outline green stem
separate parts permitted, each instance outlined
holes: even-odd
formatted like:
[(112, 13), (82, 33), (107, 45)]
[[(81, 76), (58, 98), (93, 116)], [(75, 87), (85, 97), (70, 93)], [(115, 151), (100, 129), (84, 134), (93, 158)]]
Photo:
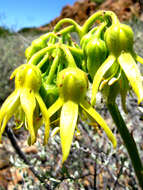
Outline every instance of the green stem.
[(60, 29), (63, 24), (68, 23), (73, 25), (75, 30), (78, 34), (80, 37), (81, 31), (81, 26), (79, 25), (73, 20), (69, 18), (65, 18), (65, 19), (60, 20), (56, 25), (54, 28), (54, 32), (56, 32)]
[(63, 35), (62, 36), (62, 43), (66, 44), (70, 46), (72, 46), (72, 42), (73, 44), (71, 37), (72, 36), (68, 33)]
[(43, 58), (38, 64), (39, 65), (37, 65), (40, 70), (41, 68), (48, 59), (49, 57), (49, 53), (46, 53)]
[(82, 49), (81, 49), (74, 47), (66, 45), (65, 45), (72, 53), (78, 56), (82, 56), (80, 57), (83, 58), (83, 53)]
[(94, 34), (98, 40), (99, 38), (100, 40), (102, 32), (105, 27), (107, 24), (108, 23), (104, 22), (102, 23), (101, 23), (95, 32), (95, 34)]
[(118, 20), (117, 16), (111, 11), (105, 11), (101, 10), (103, 11), (99, 11), (94, 14), (91, 16), (90, 16), (88, 20), (87, 19), (83, 26), (81, 32), (82, 32), (81, 37), (85, 35), (90, 29), (92, 25), (93, 25), (95, 21), (99, 20), (101, 21), (106, 20), (106, 17), (110, 17), (112, 19), (112, 23), (116, 23)]
[(101, 19), (103, 15), (103, 12), (105, 11), (99, 11), (93, 14), (93, 15), (89, 17), (89, 20), (88, 18), (82, 27), (82, 36), (83, 36), (89, 31), (91, 27), (94, 23), (95, 21), (100, 20), (101, 20)]
[(56, 39), (58, 38), (56, 34), (52, 32), (48, 33), (47, 33), (40, 36), (40, 37), (43, 41), (47, 41), (50, 37), (52, 37)]
[(133, 137), (128, 130), (128, 129), (124, 121), (116, 104), (117, 103), (108, 103), (107, 105), (111, 115), (116, 125), (119, 132), (126, 147), (130, 158), (135, 172), (137, 178), (140, 186), (141, 187), (143, 188), (143, 166), (140, 158), (139, 155), (136, 144)]
[(68, 67), (75, 67), (73, 68), (77, 67), (74, 59), (70, 51), (67, 47), (66, 45), (62, 44), (61, 48), (65, 54), (67, 62), (68, 62)]
[(48, 76), (46, 80), (46, 84), (50, 84), (52, 81), (53, 80), (56, 69), (59, 62), (60, 56), (60, 51), (62, 50), (58, 49), (57, 50), (57, 54), (51, 66)]
[(45, 55), (45, 53), (49, 52), (56, 48), (57, 47), (56, 43), (55, 45), (50, 46), (42, 49), (38, 51), (38, 52), (34, 54), (28, 62), (28, 64), (31, 64), (36, 65), (38, 61), (39, 61), (41, 57)]
[(64, 35), (68, 33), (74, 32), (75, 29), (73, 25), (66, 27), (58, 32), (57, 34), (60, 35)]
[(120, 22), (117, 16), (114, 12), (110, 11), (104, 11), (104, 18), (108, 18), (106, 19), (111, 18), (112, 24), (118, 24)]

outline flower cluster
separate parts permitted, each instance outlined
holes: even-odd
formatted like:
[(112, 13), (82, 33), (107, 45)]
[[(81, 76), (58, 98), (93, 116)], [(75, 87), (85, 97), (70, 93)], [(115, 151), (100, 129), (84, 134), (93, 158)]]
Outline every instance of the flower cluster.
[[(137, 61), (143, 62), (142, 58), (137, 55), (133, 49), (133, 32), (131, 28), (124, 24), (120, 23), (118, 19), (114, 13), (109, 11), (99, 11), (91, 16), (84, 24), (83, 26), (79, 26), (76, 22), (71, 19), (63, 19), (57, 24), (52, 32), (43, 35), (39, 38), (33, 41), (31, 45), (27, 48), (25, 54), (27, 62), (16, 69), (12, 74), (10, 79), (15, 78), (15, 90), (5, 101), (0, 110), (0, 141), (7, 123), (12, 116), (14, 117), (17, 129), (24, 125), (29, 132), (28, 144), (31, 145), (36, 142), (37, 133), (39, 128), (44, 124), (45, 128), (44, 144), (47, 144), (50, 131), (50, 122), (60, 117), (59, 125), (54, 129), (54, 133), (60, 132), (62, 152), (63, 154), (63, 162), (67, 159), (75, 132), (75, 129), (78, 129), (78, 119), (83, 111), (96, 123), (103, 129), (115, 149), (117, 142), (111, 130), (107, 125), (103, 118), (96, 111), (94, 107), (96, 100), (96, 95), (98, 91), (102, 92), (107, 103), (115, 102), (117, 95), (120, 94), (124, 111), (126, 112), (126, 98), (128, 91), (132, 88), (138, 98), (139, 104), (143, 99), (143, 94), (142, 77), (137, 65)], [(80, 40), (80, 46), (73, 41), (70, 33), (74, 31), (78, 33)], [(87, 92), (89, 88), (89, 82), (92, 86), (92, 92), (91, 103), (87, 96)], [(65, 23), (70, 23), (68, 27), (61, 29), (61, 26)], [(98, 20), (98, 25), (94, 27), (91, 26)]]

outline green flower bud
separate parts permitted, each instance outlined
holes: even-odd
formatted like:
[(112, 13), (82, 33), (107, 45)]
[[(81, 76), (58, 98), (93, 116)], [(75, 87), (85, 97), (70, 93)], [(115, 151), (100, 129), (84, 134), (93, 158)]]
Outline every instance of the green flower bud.
[(106, 30), (105, 35), (105, 41), (109, 50), (110, 53), (112, 53), (117, 56), (121, 54), (122, 51), (127, 51), (125, 52), (129, 51), (131, 52), (133, 48), (133, 32), (130, 26), (124, 24), (118, 23), (120, 24), (114, 24), (112, 25)]
[(83, 51), (85, 51), (86, 46), (91, 39), (92, 39), (93, 35), (97, 29), (97, 27), (94, 28), (82, 37), (81, 41), (80, 42), (81, 48), (82, 46)]
[(62, 99), (63, 97), (64, 101), (69, 100), (71, 100), (76, 102), (80, 102), (85, 96), (87, 91), (88, 85), (88, 79), (86, 75), (86, 73), (81, 70), (77, 68), (70, 68), (70, 67), (61, 71), (58, 76), (57, 81), (57, 85), (59, 89), (59, 93)]
[(106, 59), (107, 53), (107, 49), (106, 45), (104, 41), (100, 39), (95, 36), (95, 37), (90, 40), (87, 45), (85, 49), (85, 51), (87, 58), (87, 68), (90, 75), (92, 79), (93, 79), (96, 72), (100, 66), (104, 61)]
[(46, 47), (47, 43), (45, 40), (46, 39), (44, 39), (40, 37), (41, 38), (36, 39), (32, 42), (31, 46), (28, 47), (25, 51), (25, 55), (28, 60), (33, 56), (31, 55), (35, 55), (33, 54), (40, 50)]

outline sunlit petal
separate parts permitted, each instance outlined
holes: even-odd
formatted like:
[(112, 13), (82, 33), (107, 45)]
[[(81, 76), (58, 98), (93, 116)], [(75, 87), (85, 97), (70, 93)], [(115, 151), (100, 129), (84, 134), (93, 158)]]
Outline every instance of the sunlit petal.
[(142, 64), (143, 64), (143, 58), (136, 54), (135, 57), (136, 61), (137, 61)]
[(9, 119), (13, 116), (15, 111), (17, 108), (19, 104), (19, 91), (14, 91), (6, 100), (2, 106), (1, 110), (0, 111), (0, 140), (1, 142), (1, 137), (5, 129), (7, 123)]
[(5, 117), (9, 119), (7, 121), (11, 118), (19, 104), (19, 91), (17, 91), (15, 90), (5, 101), (2, 106), (0, 110), (0, 131), (1, 129), (2, 122), (4, 117), (7, 116)]
[(48, 141), (50, 128), (49, 123), (49, 116), (48, 111), (45, 104), (42, 99), (40, 95), (37, 93), (35, 93), (35, 96), (41, 110), (44, 122), (45, 122), (45, 131), (44, 140), (44, 144), (47, 144)]
[[(0, 115), (4, 113), (2, 112), (7, 112), (7, 111), (12, 109), (13, 105), (18, 101), (19, 96), (19, 92), (20, 91), (16, 90), (11, 94), (9, 95), (3, 104), (0, 110)], [(14, 113), (12, 110), (13, 114), (14, 114)]]
[(99, 115), (91, 105), (85, 100), (83, 100), (80, 105), (96, 122), (102, 127), (108, 137), (112, 143), (114, 148), (116, 148), (117, 143), (116, 140), (116, 139), (109, 127), (107, 125), (103, 118)]
[(6, 115), (3, 120), (1, 129), (0, 130), (0, 144), (1, 142), (2, 135), (5, 129), (7, 123), (9, 119), (10, 118)]
[(60, 127), (56, 127), (52, 130), (51, 137), (53, 137), (60, 131)]
[(63, 156), (62, 162), (64, 162), (67, 158), (69, 154), (72, 141), (76, 125), (78, 116), (78, 104), (75, 103), (69, 100), (70, 101), (68, 101), (64, 103), (61, 111), (60, 124), (60, 128), (61, 144), (62, 148)]
[(60, 109), (63, 104), (63, 100), (59, 97), (54, 104), (51, 105), (48, 109), (48, 113), (49, 117), (50, 117)]
[(138, 103), (140, 103), (143, 99), (143, 89), (141, 73), (140, 72), (137, 65), (132, 56), (130, 53), (123, 52), (119, 57), (118, 59), (119, 63), (121, 66), (132, 87), (134, 91), (138, 98)]
[(94, 105), (96, 100), (96, 95), (98, 91), (98, 89), (103, 78), (103, 77), (110, 67), (111, 67), (115, 60), (115, 57), (112, 55), (110, 55), (100, 67), (97, 71), (97, 73), (95, 75), (93, 80), (92, 91), (91, 104)]
[(21, 93), (20, 98), (22, 108), (24, 111), (26, 116), (28, 127), (29, 133), (30, 131), (31, 139), (31, 144), (34, 144), (36, 140), (36, 139), (33, 123), (33, 116), (36, 105), (36, 103), (33, 91), (29, 90), (31, 89), (25, 88), (23, 89), (21, 89)]

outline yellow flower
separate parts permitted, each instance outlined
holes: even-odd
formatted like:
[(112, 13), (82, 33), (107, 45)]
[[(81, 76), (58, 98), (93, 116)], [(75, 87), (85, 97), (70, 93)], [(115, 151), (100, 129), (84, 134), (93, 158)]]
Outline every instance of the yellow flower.
[(42, 78), (41, 80), (41, 73), (39, 69), (36, 66), (28, 64), (24, 64), (20, 66), (12, 73), (12, 74), (10, 78), (11, 79), (15, 77), (15, 89), (13, 93), (9, 96), (3, 104), (0, 110), (0, 140), (3, 133), (5, 129), (7, 123), (11, 117), (20, 114), (19, 118), (23, 121), (25, 120), (26, 125), (31, 137), (30, 138), (29, 143), (31, 144), (35, 143), (36, 139), (37, 129), (36, 125), (34, 126), (35, 121), (34, 120), (36, 119), (35, 115), (38, 116), (37, 112), (36, 110), (40, 108), (43, 117), (42, 118), (43, 123), (45, 123), (45, 134), (44, 143), (46, 144), (48, 139), (49, 133), (49, 119), (47, 109), (42, 99), (39, 94), (39, 90), (41, 85)]
[[(57, 111), (61, 108), (60, 119), (60, 129), (61, 143), (63, 155), (63, 157), (62, 161), (64, 162), (67, 158), (69, 154), (72, 141), (76, 125), (77, 125), (78, 113), (80, 110), (79, 108), (83, 109), (90, 116), (103, 128), (108, 137), (111, 141), (112, 142), (114, 147), (116, 147), (116, 140), (114, 136), (109, 128), (103, 119), (91, 106), (87, 101), (86, 98), (86, 94), (88, 87), (88, 80), (86, 74), (81, 70), (77, 68), (68, 67), (60, 72), (57, 79), (57, 85), (59, 89), (59, 97), (55, 103), (48, 109), (48, 113), (50, 117)], [(58, 128), (56, 128), (56, 133), (58, 130)]]

